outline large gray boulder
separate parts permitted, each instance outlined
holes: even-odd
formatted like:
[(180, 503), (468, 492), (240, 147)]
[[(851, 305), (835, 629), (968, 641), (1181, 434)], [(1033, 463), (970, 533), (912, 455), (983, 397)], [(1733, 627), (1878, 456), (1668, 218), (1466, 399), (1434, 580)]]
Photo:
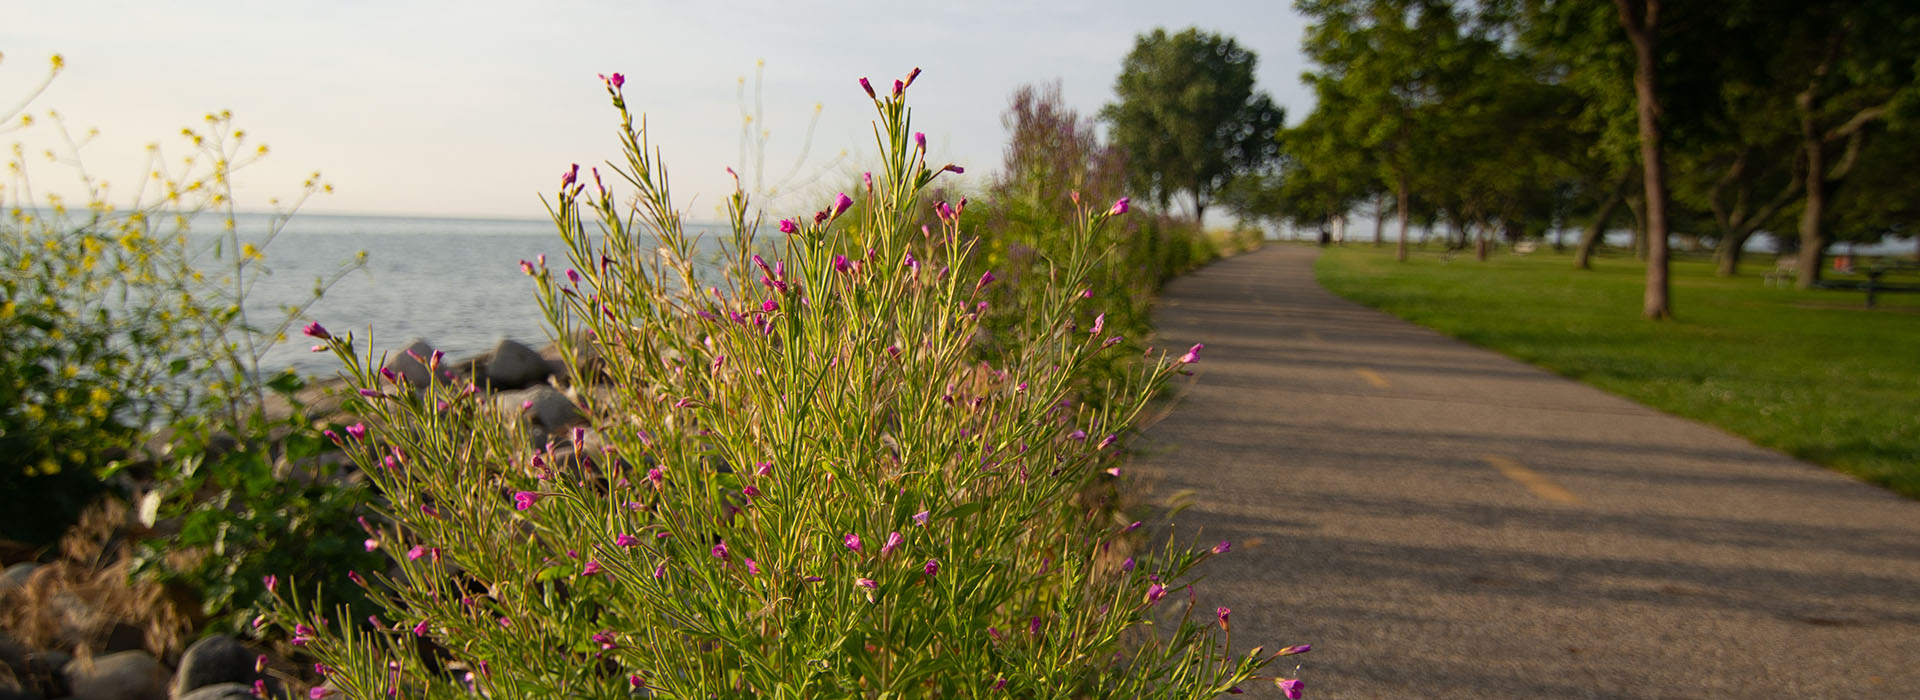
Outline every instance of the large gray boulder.
[(90, 660), (78, 659), (68, 662), (63, 671), (72, 698), (76, 700), (167, 700), (167, 671), (158, 661), (144, 651), (127, 651), (94, 658)]
[(546, 381), (550, 373), (547, 362), (539, 353), (525, 345), (504, 337), (495, 346), (487, 362), (486, 369), (487, 382), (495, 390), (504, 391), (524, 389)]
[(416, 338), (403, 347), (389, 354), (383, 368), (391, 371), (398, 375), (410, 386), (418, 388), (428, 386), (435, 379), (428, 368), (422, 361), (430, 358), (434, 350), (424, 339)]
[(176, 700), (256, 700), (251, 685), (239, 683), (221, 683), (213, 685), (205, 686), (183, 694), (176, 694)]
[(259, 653), (231, 637), (224, 635), (215, 635), (197, 641), (185, 651), (173, 679), (172, 692), (177, 697), (182, 697), (191, 691), (221, 684), (239, 684), (251, 695), (254, 680), (271, 680), (256, 671), (256, 664)]
[(584, 422), (584, 418), (570, 399), (551, 385), (542, 384), (528, 389), (498, 393), (494, 395), (495, 406), (504, 415), (522, 417), (549, 434), (557, 434), (565, 428)]

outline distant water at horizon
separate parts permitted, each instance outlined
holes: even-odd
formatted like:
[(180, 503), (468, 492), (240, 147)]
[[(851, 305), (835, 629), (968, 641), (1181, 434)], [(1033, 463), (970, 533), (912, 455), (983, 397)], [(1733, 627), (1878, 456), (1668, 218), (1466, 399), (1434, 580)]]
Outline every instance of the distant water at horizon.
[[(503, 336), (537, 348), (552, 340), (534, 297), (534, 281), (520, 270), (518, 262), (546, 254), (554, 270), (566, 268), (566, 251), (551, 221), (536, 220), (299, 214), (290, 219), (278, 238), (264, 249), (266, 274), (248, 295), (247, 314), (256, 325), (268, 325), (285, 317), (280, 307), (309, 300), (317, 277), (333, 275), (364, 249), (367, 263), (332, 286), (289, 332), (287, 341), (270, 349), (260, 366), (267, 373), (291, 366), (302, 375), (332, 377), (341, 367), (331, 353), (311, 353), (311, 342), (299, 334), (299, 325), (315, 320), (336, 333), (353, 332), (362, 353), (370, 346), (376, 356), (420, 337), (451, 358), (465, 358), (488, 351)], [(257, 240), (266, 230), (268, 215), (244, 214), (235, 218), (242, 240)], [(725, 230), (718, 225), (688, 223), (688, 232), (711, 239)], [(212, 233), (193, 236), (195, 246), (212, 242)]]

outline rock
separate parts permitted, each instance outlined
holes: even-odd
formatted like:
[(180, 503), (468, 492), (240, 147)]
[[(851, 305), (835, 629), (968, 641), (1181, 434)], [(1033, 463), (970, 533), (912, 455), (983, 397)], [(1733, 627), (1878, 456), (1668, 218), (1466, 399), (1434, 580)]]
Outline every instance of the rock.
[(397, 374), (411, 387), (424, 387), (431, 383), (433, 376), (423, 361), (429, 359), (435, 350), (423, 339), (416, 338), (400, 349), (390, 354), (383, 368)]
[[(182, 693), (176, 692), (175, 700), (252, 700), (256, 698), (251, 685), (239, 683), (221, 683), (201, 687), (189, 692)], [(270, 691), (269, 696), (278, 696)]]
[(486, 380), (495, 391), (506, 391), (523, 389), (545, 381), (551, 373), (546, 360), (536, 351), (518, 342), (503, 338), (495, 346), (486, 365)]
[(124, 651), (141, 650), (145, 649), (147, 645), (147, 636), (145, 631), (139, 627), (125, 622), (114, 622), (107, 631), (105, 640), (101, 649), (102, 653), (115, 653)]
[(252, 682), (266, 678), (255, 670), (259, 653), (227, 635), (213, 635), (200, 640), (191, 645), (182, 656), (172, 684), (173, 693), (177, 698), (200, 688), (222, 684), (239, 684), (249, 695), (252, 690)]
[(32, 562), (21, 562), (8, 567), (0, 575), (0, 592), (16, 590), (24, 587), (29, 577), (39, 568), (39, 564)]
[(144, 651), (127, 651), (94, 658), (90, 660), (76, 660), (68, 662), (62, 671), (72, 695), (77, 700), (166, 700), (167, 671), (158, 661)]
[(494, 398), (496, 408), (507, 416), (522, 416), (551, 435), (558, 435), (564, 428), (583, 421), (579, 410), (564, 394), (549, 385), (539, 385), (529, 389), (497, 393)]

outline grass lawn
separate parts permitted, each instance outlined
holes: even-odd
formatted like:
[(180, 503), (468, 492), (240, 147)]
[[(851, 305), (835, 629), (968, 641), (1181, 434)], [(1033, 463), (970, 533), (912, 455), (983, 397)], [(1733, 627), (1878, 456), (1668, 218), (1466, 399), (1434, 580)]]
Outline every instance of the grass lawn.
[(1315, 265), (1319, 282), (1337, 294), (1673, 414), (1710, 423), (1764, 445), (1920, 499), (1920, 294), (1882, 294), (1875, 310), (1864, 310), (1864, 292), (1768, 288), (1759, 277), (1772, 263), (1763, 256), (1746, 264), (1747, 276), (1719, 279), (1704, 260), (1677, 261), (1672, 267), (1673, 323), (1640, 320), (1644, 265), (1630, 258), (1596, 258), (1592, 272), (1575, 271), (1570, 256), (1543, 252), (1524, 257), (1498, 252), (1485, 264), (1463, 254), (1446, 261), (1437, 253), (1416, 253), (1407, 264), (1395, 263), (1390, 248), (1330, 248)]

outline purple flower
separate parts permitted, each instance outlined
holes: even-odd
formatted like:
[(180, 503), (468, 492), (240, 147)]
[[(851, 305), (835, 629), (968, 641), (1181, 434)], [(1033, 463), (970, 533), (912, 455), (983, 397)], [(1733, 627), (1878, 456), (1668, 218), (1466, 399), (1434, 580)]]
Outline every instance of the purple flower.
[(666, 567), (664, 561), (663, 563), (658, 564), (652, 574), (653, 578), (658, 579), (663, 579), (666, 574)]
[(1145, 600), (1146, 604), (1151, 605), (1156, 603), (1165, 596), (1165, 585), (1158, 583), (1154, 583), (1149, 587), (1145, 596)]
[(520, 511), (526, 511), (533, 507), (543, 496), (539, 493), (527, 491), (519, 491), (514, 494), (514, 500), (516, 509)]
[(873, 189), (873, 181), (871, 172), (863, 172), (862, 176), (865, 187), (870, 191)]
[(854, 582), (856, 586), (866, 588), (870, 590), (877, 590), (877, 583), (871, 579), (863, 577), (856, 577)]
[(623, 547), (631, 547), (636, 546), (641, 542), (638, 538), (628, 534), (623, 533), (616, 536), (615, 541), (616, 546)]
[(262, 578), (262, 582), (264, 586), (269, 593), (273, 593), (277, 585), (277, 576), (269, 574)]
[(836, 254), (833, 259), (832, 264), (835, 270), (843, 274), (850, 273), (852, 268), (851, 261), (844, 255)]
[(1298, 679), (1276, 679), (1276, 685), (1284, 694), (1289, 700), (1297, 700), (1303, 696), (1304, 682)]
[(942, 167), (942, 171), (947, 172), (951, 172), (955, 174), (964, 174), (965, 170), (963, 167), (950, 163)]
[(926, 525), (930, 517), (930, 511), (923, 511), (912, 516), (912, 518), (917, 524), (922, 526)]
[(590, 576), (599, 574), (603, 572), (603, 566), (596, 560), (589, 560), (582, 568), (581, 575), (586, 576)]
[(995, 281), (997, 279), (991, 271), (985, 271), (976, 284), (976, 291)]
[(880, 552), (883, 557), (895, 550), (904, 542), (904, 537), (897, 531), (889, 534)]
[(1121, 197), (1113, 204), (1108, 213), (1110, 215), (1122, 215), (1127, 213), (1130, 209), (1130, 197)]
[(1197, 362), (1198, 358), (1198, 353), (1204, 348), (1204, 344), (1196, 343), (1178, 361), (1183, 364), (1189, 364)]
[(899, 80), (895, 80), (894, 83), (892, 95), (896, 98), (903, 96), (905, 87), (905, 84)]
[(357, 440), (365, 440), (367, 429), (365, 425), (361, 423), (357, 423), (346, 428), (346, 432), (352, 437)]
[(872, 98), (877, 99), (877, 96), (870, 83), (868, 78), (862, 77), (859, 82), (864, 91)]
[(1104, 329), (1105, 317), (1104, 313), (1100, 313), (1094, 320), (1090, 329), (1089, 336), (1095, 336), (1100, 335)]
[(729, 551), (724, 541), (715, 544), (710, 551), (711, 555), (716, 558), (724, 561), (729, 559)]
[(599, 644), (602, 650), (609, 650), (617, 648), (617, 638), (611, 629), (604, 629), (590, 636), (592, 641)]
[(1229, 618), (1231, 611), (1229, 607), (1222, 606), (1217, 608), (1217, 618), (1222, 629), (1229, 629)]
[(922, 71), (920, 67), (916, 67), (905, 77), (905, 86), (910, 86)]
[(564, 172), (561, 181), (562, 188), (570, 186), (576, 183), (579, 168), (577, 164), (573, 164), (568, 171)]
[(837, 194), (835, 199), (832, 214), (833, 218), (841, 215), (853, 205), (853, 201), (845, 192)]
[(1286, 647), (1276, 652), (1275, 656), (1286, 656), (1309, 652), (1312, 648), (1311, 644), (1303, 644)]
[(603, 82), (616, 89), (620, 88), (624, 85), (625, 79), (621, 73), (616, 72), (609, 76), (604, 74), (598, 75)]
[(631, 674), (628, 678), (631, 688), (636, 689), (646, 688), (647, 683), (639, 674)]
[(843, 544), (851, 550), (857, 553), (862, 551), (862, 539), (855, 534), (850, 533), (843, 536)]
[(310, 700), (322, 700), (328, 696), (338, 694), (338, 690), (333, 689), (320, 686), (315, 686), (308, 693)]
[(333, 336), (318, 322), (311, 322), (304, 327), (303, 331), (305, 335), (324, 340), (329, 339)]
[(744, 558), (745, 565), (750, 574), (755, 575), (760, 574), (760, 570), (755, 561), (749, 558)]
[(1134, 570), (1135, 566), (1135, 560), (1131, 557), (1124, 560), (1121, 568), (1123, 572), (1130, 572)]
[(366, 552), (371, 552), (375, 550), (379, 547), (379, 542), (377, 539), (369, 538), (363, 541), (363, 546)]
[(1224, 540), (1212, 548), (1212, 553), (1217, 555), (1227, 553), (1231, 548), (1230, 542)]
[(782, 219), (778, 226), (780, 231), (784, 234), (794, 234), (798, 232), (798, 225), (791, 219)]
[(348, 575), (349, 580), (358, 585), (367, 586), (365, 581), (355, 570), (349, 570)]
[(913, 139), (915, 144), (918, 149), (923, 151), (926, 150), (926, 138), (924, 132), (915, 132), (913, 135)]
[(430, 625), (428, 620), (423, 619), (412, 628), (412, 632), (418, 637), (425, 637), (430, 629)]
[(577, 286), (583, 277), (574, 269), (570, 268), (566, 270), (566, 275), (570, 282), (572, 284)]
[(1066, 437), (1071, 440), (1078, 441), (1084, 441), (1087, 437), (1086, 431), (1076, 429)]
[(929, 559), (923, 567), (923, 570), (927, 576), (936, 576), (940, 569), (940, 562), (936, 559)]

